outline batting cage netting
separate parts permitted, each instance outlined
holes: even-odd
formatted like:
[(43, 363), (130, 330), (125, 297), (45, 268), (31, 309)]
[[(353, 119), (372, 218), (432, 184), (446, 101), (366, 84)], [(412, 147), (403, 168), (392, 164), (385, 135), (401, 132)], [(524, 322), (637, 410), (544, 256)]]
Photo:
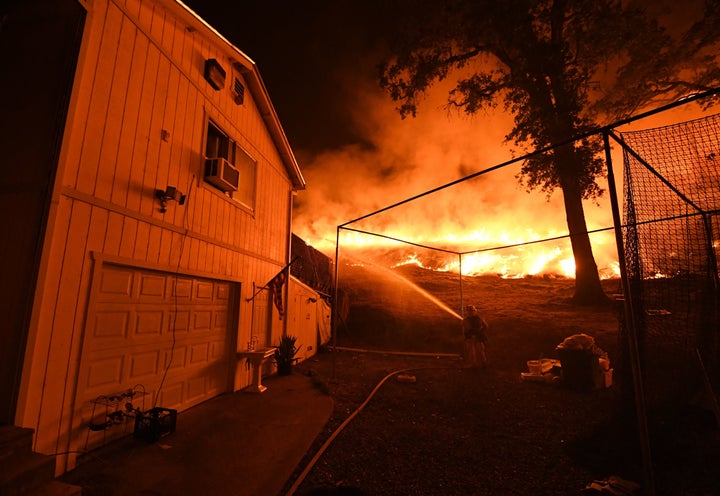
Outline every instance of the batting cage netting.
[(629, 284), (631, 288), (636, 330), (646, 398), (650, 408), (712, 401), (717, 409), (717, 400), (713, 392), (720, 390), (720, 348), (718, 306), (718, 248), (720, 241), (720, 113), (709, 117), (653, 129), (622, 133), (624, 164), (624, 220), (623, 235)]

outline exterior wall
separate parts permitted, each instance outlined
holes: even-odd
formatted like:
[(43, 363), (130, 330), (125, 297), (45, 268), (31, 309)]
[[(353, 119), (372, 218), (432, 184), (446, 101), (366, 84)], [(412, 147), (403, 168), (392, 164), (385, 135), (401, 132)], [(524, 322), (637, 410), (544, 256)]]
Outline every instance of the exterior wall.
[[(252, 93), (246, 90), (244, 104), (235, 105), (229, 91), (216, 91), (202, 78), (205, 59), (216, 58), (227, 71), (229, 82), (242, 74), (234, 73), (228, 46), (187, 24), (187, 13), (173, 2), (145, 0), (95, 0), (88, 3), (88, 14), (64, 137), (32, 317), (16, 424), (36, 429), (35, 450), (46, 454), (72, 450), (70, 433), (73, 422), (74, 400), (93, 266), (101, 261), (230, 281), (240, 283), (236, 343), (243, 344), (250, 340), (252, 283), (264, 285), (288, 260), (292, 182)], [(204, 137), (208, 117), (224, 128), (257, 161), (255, 209), (250, 211), (203, 182)], [(188, 195), (184, 206), (172, 201), (163, 215), (154, 194), (171, 184)], [(249, 384), (249, 374), (243, 364), (237, 368), (235, 390)], [(272, 341), (277, 341), (282, 332), (283, 322), (273, 318)], [(74, 464), (59, 456), (58, 473)]]
[(303, 361), (315, 355), (319, 346), (318, 329), (318, 308), (321, 300), (316, 291), (291, 276), (289, 284), (287, 312), (288, 316), (287, 333), (298, 338), (296, 343), (300, 348), (296, 357)]

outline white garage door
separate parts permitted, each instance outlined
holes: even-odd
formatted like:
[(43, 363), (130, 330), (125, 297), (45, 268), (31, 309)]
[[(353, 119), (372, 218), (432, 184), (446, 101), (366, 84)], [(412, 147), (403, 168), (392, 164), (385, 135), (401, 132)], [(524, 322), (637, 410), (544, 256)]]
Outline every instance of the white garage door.
[[(234, 288), (232, 283), (112, 265), (103, 263), (95, 277), (85, 334), (78, 386), (77, 400), (85, 420), (97, 421), (97, 410), (105, 404), (97, 399), (129, 389), (146, 389), (145, 410), (153, 406), (183, 410), (230, 389), (230, 359), (234, 344), (230, 330), (232, 317), (230, 305)], [(132, 402), (137, 406), (142, 406), (142, 400), (137, 398)]]

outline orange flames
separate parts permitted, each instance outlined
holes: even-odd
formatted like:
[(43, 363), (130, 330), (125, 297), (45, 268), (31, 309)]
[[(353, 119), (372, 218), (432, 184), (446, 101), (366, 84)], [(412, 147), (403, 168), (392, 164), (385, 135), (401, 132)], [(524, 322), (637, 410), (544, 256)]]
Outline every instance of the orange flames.
[[(298, 195), (294, 208), (293, 231), (311, 245), (334, 258), (338, 225), (348, 227), (339, 231), (340, 258), (352, 251), (354, 262), (366, 257), (389, 266), (412, 264), (435, 270), (458, 272), (461, 265), (463, 275), (496, 274), (509, 278), (539, 275), (574, 277), (574, 264), (561, 196), (558, 192), (548, 199), (540, 192), (527, 192), (518, 182), (519, 163), (477, 177), (393, 208), (387, 207), (508, 160), (522, 152), (510, 150), (502, 141), (512, 124), (510, 117), (500, 113), (472, 118), (449, 114), (441, 108), (445, 94), (438, 86), (416, 119), (401, 120), (386, 96), (373, 89), (359, 95), (350, 111), (357, 115), (358, 132), (366, 137), (363, 145), (352, 145), (301, 160), (309, 188)], [(591, 234), (594, 255), (602, 277), (618, 276), (617, 254), (613, 230)], [(596, 203), (586, 202), (585, 211), (589, 231), (612, 227), (612, 217), (607, 196)], [(355, 222), (349, 222), (377, 211), (382, 212)], [(394, 238), (421, 246), (399, 243)], [(371, 236), (362, 232), (374, 233), (385, 237)], [(430, 250), (422, 246), (450, 251)]]
[[(519, 278), (528, 276), (545, 275), (575, 278), (575, 263), (573, 257), (558, 248), (547, 252), (540, 252), (523, 258), (514, 255), (510, 256), (495, 255), (488, 253), (476, 253), (462, 256), (462, 274), (470, 276), (492, 274), (498, 275), (504, 278)], [(446, 272), (460, 272), (460, 261), (452, 262), (440, 267), (425, 266), (416, 254), (411, 254), (406, 261), (398, 263), (392, 267), (412, 264), (423, 268)], [(601, 278), (609, 278), (620, 277), (619, 266), (617, 262), (611, 262), (609, 266), (600, 270)]]
[[(496, 275), (506, 278), (520, 278), (528, 276), (548, 276), (573, 278), (575, 274), (575, 264), (569, 242), (565, 239), (485, 250), (468, 253), (451, 253), (407, 245), (350, 231), (347, 236), (341, 236), (340, 260), (346, 255), (356, 263), (364, 261), (394, 267), (413, 265), (423, 268), (444, 272), (458, 273), (462, 269), (462, 275)], [(619, 277), (619, 270), (612, 233), (603, 233), (602, 237), (595, 236), (595, 257), (599, 267), (600, 277), (605, 278)]]

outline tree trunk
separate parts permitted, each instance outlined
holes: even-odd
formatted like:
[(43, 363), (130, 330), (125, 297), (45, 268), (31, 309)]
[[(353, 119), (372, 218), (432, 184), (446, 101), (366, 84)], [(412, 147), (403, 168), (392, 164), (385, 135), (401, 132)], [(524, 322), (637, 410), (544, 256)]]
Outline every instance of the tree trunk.
[(575, 293), (572, 301), (579, 305), (596, 305), (609, 303), (609, 299), (603, 290), (593, 254), (582, 202), (582, 192), (577, 180), (577, 173), (583, 168), (577, 164), (579, 159), (572, 148), (567, 146), (562, 146), (555, 149), (555, 166), (558, 167), (560, 187), (563, 193), (563, 202), (565, 206), (565, 213), (575, 264)]
[[(609, 300), (602, 288), (587, 229), (582, 201), (582, 195), (576, 180), (572, 180), (573, 174), (571, 173), (560, 180), (568, 229), (575, 262), (575, 291), (573, 297), (574, 302), (581, 305), (607, 304)], [(574, 162), (574, 153), (567, 149), (562, 150), (556, 150), (558, 163), (566, 166)], [(560, 170), (566, 169), (560, 165)]]

